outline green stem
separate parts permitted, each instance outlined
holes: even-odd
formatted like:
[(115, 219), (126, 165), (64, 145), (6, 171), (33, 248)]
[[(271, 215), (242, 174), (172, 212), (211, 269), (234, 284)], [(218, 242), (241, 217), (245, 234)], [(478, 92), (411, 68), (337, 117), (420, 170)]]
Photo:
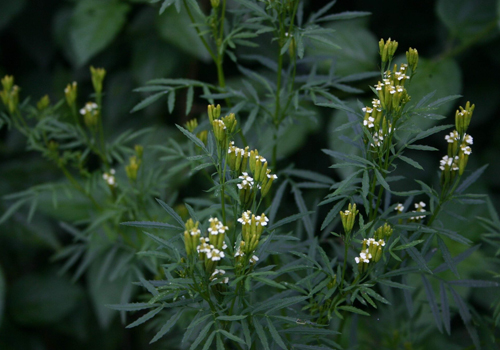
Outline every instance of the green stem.
[[(201, 33), (200, 28), (199, 30), (198, 26), (194, 26), (195, 29), (199, 37), (207, 51), (212, 58), (214, 62), (217, 62), (217, 58)], [(186, 2), (186, 0), (184, 0), (184, 4), (187, 12), (192, 24), (196, 24), (194, 17), (189, 7)]]

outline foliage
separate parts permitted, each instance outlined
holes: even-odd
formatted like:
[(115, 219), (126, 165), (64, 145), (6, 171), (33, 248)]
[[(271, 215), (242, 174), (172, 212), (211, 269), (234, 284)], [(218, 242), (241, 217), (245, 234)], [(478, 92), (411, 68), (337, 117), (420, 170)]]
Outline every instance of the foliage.
[[(0, 128), (19, 150), (23, 142), (30, 153), (29, 164), (42, 164), (52, 175), (23, 185), (18, 192), (5, 195), (0, 223), (51, 252), (60, 276), (47, 268), (20, 277), (5, 261), (0, 267), (0, 335), (23, 326), (45, 326), (68, 320), (67, 325), (55, 331), (79, 336), (88, 347), (94, 317), (102, 329), (112, 327), (117, 334), (136, 334), (161, 348), (220, 349), (322, 349), (355, 347), (412, 348), (435, 346), (467, 331), (470, 346), (492, 348), (498, 335), (499, 301), (484, 297), (482, 290), (496, 291), (497, 283), (479, 269), (493, 269), (481, 260), (496, 253), (477, 245), (482, 228), (469, 218), (479, 213), (486, 243), (498, 249), (498, 219), (493, 203), (476, 184), (488, 167), (482, 166), (469, 132), (482, 113), (467, 101), (455, 114), (453, 123), (442, 122), (460, 93), (460, 69), (453, 57), (495, 37), (497, 30), (490, 1), (472, 11), (474, 21), (460, 15), (471, 2), (437, 2), (437, 13), (455, 41), (436, 61), (424, 59), (411, 47), (405, 57), (396, 55), (397, 41), (377, 41), (364, 26), (368, 11), (333, 12), (335, 0), (320, 8), (301, 1), (210, 0), (205, 2), (172, 0), (153, 1), (154, 7), (133, 2), (82, 0), (60, 11), (54, 25), (66, 59), (78, 68), (104, 56), (126, 34), (133, 52), (132, 73), (140, 87), (122, 104), (112, 91), (131, 85), (111, 72), (91, 66), (90, 79), (69, 83), (56, 104), (47, 95), (33, 104), (11, 75), (2, 79)], [(161, 110), (161, 101), (178, 125), (155, 132), (144, 118)], [(188, 55), (205, 62), (206, 74), (175, 74), (175, 69)], [(139, 312), (124, 330), (114, 321), (113, 309), (120, 311), (122, 323), (126, 311)], [(329, 146), (307, 147), (305, 141), (310, 133), (327, 137)], [(119, 347), (119, 336), (93, 339), (102, 348)], [(23, 2), (7, 7), (0, 27), (25, 6)], [(131, 109), (133, 122), (117, 118), (126, 108)], [(334, 172), (326, 172), (327, 162), (318, 149), (333, 160)], [(428, 154), (434, 151), (445, 152), (440, 164)], [(21, 344), (13, 335), (3, 339), (6, 345)], [(194, 119), (208, 103), (208, 118)], [(334, 115), (328, 128), (321, 127), (326, 115)], [(446, 142), (436, 138), (447, 130)], [(356, 93), (364, 102), (349, 99)], [(372, 323), (382, 318), (384, 327)], [(154, 333), (140, 336), (145, 328)], [(378, 51), (382, 63), (374, 63)]]

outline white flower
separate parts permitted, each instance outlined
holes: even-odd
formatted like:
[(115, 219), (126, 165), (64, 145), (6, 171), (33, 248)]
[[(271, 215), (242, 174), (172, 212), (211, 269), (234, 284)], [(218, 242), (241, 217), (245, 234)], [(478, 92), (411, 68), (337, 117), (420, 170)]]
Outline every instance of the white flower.
[(399, 202), (395, 208), (395, 210), (401, 213), (404, 211), (404, 206), (400, 203)]
[(470, 155), (472, 151), (471, 150), (470, 146), (465, 146), (461, 147), (461, 149), (462, 150), (464, 154), (469, 155)]
[(260, 259), (255, 255), (253, 255), (250, 260), (249, 262), (252, 264), (254, 264)]
[(471, 145), (473, 144), (473, 140), (472, 136), (471, 136), (467, 134), (464, 135), (464, 140), (467, 144)]

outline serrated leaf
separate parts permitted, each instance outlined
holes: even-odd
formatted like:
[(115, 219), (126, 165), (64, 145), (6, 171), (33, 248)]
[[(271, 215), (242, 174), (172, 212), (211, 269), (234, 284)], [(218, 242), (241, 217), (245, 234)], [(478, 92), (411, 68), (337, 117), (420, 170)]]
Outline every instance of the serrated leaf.
[(183, 228), (178, 226), (173, 225), (166, 223), (157, 222), (139, 221), (131, 221), (129, 222), (124, 222), (120, 223), (121, 225), (137, 227), (149, 228), (166, 229), (170, 229), (183, 230)]
[(288, 223), (295, 221), (302, 218), (307, 215), (314, 213), (315, 212), (310, 211), (308, 212), (295, 214), (280, 220), (277, 222), (269, 226), (269, 230), (273, 230)]
[(216, 331), (213, 331), (209, 336), (205, 342), (203, 347), (202, 350), (209, 350), (210, 347), (212, 343), (214, 338), (217, 333)]
[(428, 302), (436, 324), (436, 325), (441, 333), (442, 332), (442, 328), (441, 319), (440, 317), (435, 295), (431, 285), (430, 284), (427, 278), (423, 274), (421, 275), (427, 297)]
[(339, 309), (344, 310), (349, 312), (358, 314), (366, 316), (370, 316), (370, 314), (362, 310), (352, 306), (347, 305), (343, 305), (336, 308)]
[(448, 281), (447, 283), (451, 285), (455, 285), (468, 287), (477, 288), (482, 288), (499, 287), (500, 285), (499, 283), (493, 281), (479, 280), (468, 279), (464, 279), (462, 280), (458, 280)]
[(153, 310), (150, 311), (132, 323), (126, 326), (126, 328), (131, 328), (135, 327), (144, 323), (155, 316), (157, 314), (164, 309), (164, 306), (162, 305), (157, 308)]
[(190, 86), (187, 91), (186, 100), (186, 109), (185, 113), (187, 116), (190, 112), (192, 108), (194, 94), (194, 90), (193, 86)]
[(451, 333), (451, 322), (449, 306), (447, 294), (444, 282), (442, 280), (440, 283), (440, 288), (441, 310), (441, 314), (445, 330), (446, 330), (449, 336)]
[(376, 281), (380, 283), (391, 287), (400, 289), (413, 290), (414, 288), (414, 287), (400, 283), (388, 280), (380, 279)]
[(330, 224), (336, 216), (340, 215), (340, 211), (347, 201), (347, 198), (344, 198), (344, 199), (337, 203), (329, 212), (325, 218), (322, 224), (320, 229), (322, 230)]
[(222, 329), (219, 329), (218, 332), (219, 332), (225, 336), (229, 339), (230, 339), (243, 345), (245, 345), (245, 341), (239, 337), (226, 331)]
[(256, 318), (254, 321), (254, 326), (258, 336), (262, 345), (265, 350), (270, 350), (267, 338), (267, 336), (266, 336), (262, 326), (258, 320)]
[(107, 307), (114, 310), (121, 311), (137, 311), (146, 309), (150, 309), (154, 307), (159, 305), (160, 304), (139, 303), (128, 303), (126, 304), (107, 304), (106, 307)]
[(236, 321), (245, 319), (248, 316), (244, 315), (232, 315), (230, 316), (219, 316), (216, 318), (217, 320), (226, 321)]
[(425, 241), (423, 240), (417, 240), (415, 241), (392, 248), (392, 250), (402, 250), (407, 249), (414, 246), (419, 244)]
[(429, 151), (437, 151), (440, 149), (437, 149), (437, 148), (425, 145), (409, 145), (405, 148), (416, 150)]
[(481, 176), (488, 166), (489, 165), (484, 165), (484, 166), (480, 168), (475, 171), (470, 175), (460, 184), (456, 190), (456, 193), (461, 193), (465, 190), (471, 185)]
[(273, 339), (279, 347), (280, 347), (284, 350), (288, 350), (288, 349), (280, 335), (278, 333), (275, 327), (272, 322), (269, 318), (267, 318), (267, 322), (269, 330)]
[(406, 163), (420, 170), (424, 170), (421, 165), (417, 162), (413, 160), (410, 158), (400, 155), (396, 158), (400, 159)]
[(176, 127), (197, 146), (201, 148), (206, 154), (210, 154), (209, 153), (204, 144), (200, 139), (183, 127), (176, 124)]
[(183, 228), (185, 224), (180, 216), (176, 213), (174, 209), (172, 208), (167, 204), (161, 200), (160, 199), (156, 199), (157, 202), (161, 205), (163, 209), (165, 209), (170, 216), (179, 224), (181, 228)]
[(438, 245), (444, 260), (446, 264), (447, 264), (449, 268), (454, 274), (457, 278), (461, 278), (460, 277), (456, 268), (456, 266), (446, 245), (444, 241), (439, 237), (437, 237), (437, 239)]
[[(413, 247), (409, 247), (408, 249), (407, 247), (407, 251), (410, 256), (417, 264), (421, 270), (425, 271), (430, 274), (432, 274), (432, 272), (427, 265), (425, 259), (422, 255), (417, 249)], [(403, 236), (401, 236), (401, 240), (405, 245), (409, 243)]]
[(150, 344), (155, 342), (165, 335), (175, 324), (178, 320), (182, 314), (185, 309), (181, 309), (173, 315), (162, 327), (160, 330), (153, 338), (150, 342)]
[(211, 321), (202, 329), (195, 340), (192, 344), (190, 348), (190, 350), (196, 350), (198, 346), (203, 340), (210, 329), (215, 322), (213, 321)]
[(287, 289), (286, 287), (270, 279), (262, 277), (257, 276), (253, 276), (252, 278), (258, 281), (268, 285), (274, 287), (281, 289)]
[(463, 300), (457, 292), (453, 288), (449, 288), (455, 301), (455, 303), (458, 309), (463, 322), (467, 329), (472, 339), (476, 349), (481, 349), (480, 342), (476, 330), (471, 323), (471, 316), (468, 308)]
[(250, 348), (251, 346), (252, 341), (251, 340), (250, 330), (249, 329), (248, 323), (245, 319), (241, 321), (241, 324), (247, 347)]

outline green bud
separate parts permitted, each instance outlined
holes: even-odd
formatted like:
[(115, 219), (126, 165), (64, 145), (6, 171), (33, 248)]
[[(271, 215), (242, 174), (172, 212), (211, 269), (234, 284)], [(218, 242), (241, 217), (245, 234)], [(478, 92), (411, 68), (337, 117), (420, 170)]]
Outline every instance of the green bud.
[(220, 4), (220, 0), (210, 0), (211, 6), (214, 8), (218, 8)]
[(50, 104), (50, 100), (48, 96), (49, 95), (44, 95), (37, 103), (37, 108), (40, 112), (41, 111), (47, 108)]
[(71, 83), (73, 84), (68, 84), (65, 89), (64, 91), (67, 104), (71, 107), (75, 104), (77, 96), (77, 83), (75, 82)]
[(189, 120), (185, 125), (187, 130), (192, 133), (193, 133), (196, 128), (198, 125), (197, 119), (196, 118)]
[(137, 177), (138, 170), (141, 164), (141, 160), (139, 159), (138, 161), (137, 156), (131, 156), (129, 160), (129, 164), (125, 168), (127, 176), (131, 181), (136, 181)]
[(462, 136), (467, 130), (471, 120), (473, 112), (475, 108), (475, 104), (471, 105), (470, 104), (469, 100), (466, 104), (465, 108), (464, 108), (460, 106), (459, 109), (461, 110), (457, 110), (455, 116), (456, 128), (460, 136)]
[(104, 78), (106, 74), (106, 73), (105, 69), (101, 68), (94, 68), (92, 65), (90, 68), (91, 73), (91, 77), (94, 89), (97, 94), (100, 94), (102, 91), (102, 87)]
[(406, 52), (406, 56), (409, 67), (412, 69), (412, 72), (415, 72), (417, 68), (419, 58), (417, 49), (408, 48), (410, 49)]
[(222, 120), (227, 129), (226, 131), (230, 134), (231, 134), (235, 131), (237, 123), (237, 121), (234, 113), (230, 113), (230, 114), (222, 118)]
[(4, 90), (8, 92), (11, 90), (14, 84), (14, 77), (12, 76), (7, 75), (3, 78), (1, 79), (1, 83), (3, 87)]
[(211, 125), (214, 121), (215, 120), (219, 118), (221, 113), (221, 109), (220, 105), (217, 105), (217, 107), (214, 105), (209, 105), (208, 108), (208, 114)]
[(355, 221), (356, 216), (359, 212), (356, 208), (356, 204), (349, 203), (347, 211), (340, 211), (341, 218), (344, 230), (347, 236), (352, 231)]

